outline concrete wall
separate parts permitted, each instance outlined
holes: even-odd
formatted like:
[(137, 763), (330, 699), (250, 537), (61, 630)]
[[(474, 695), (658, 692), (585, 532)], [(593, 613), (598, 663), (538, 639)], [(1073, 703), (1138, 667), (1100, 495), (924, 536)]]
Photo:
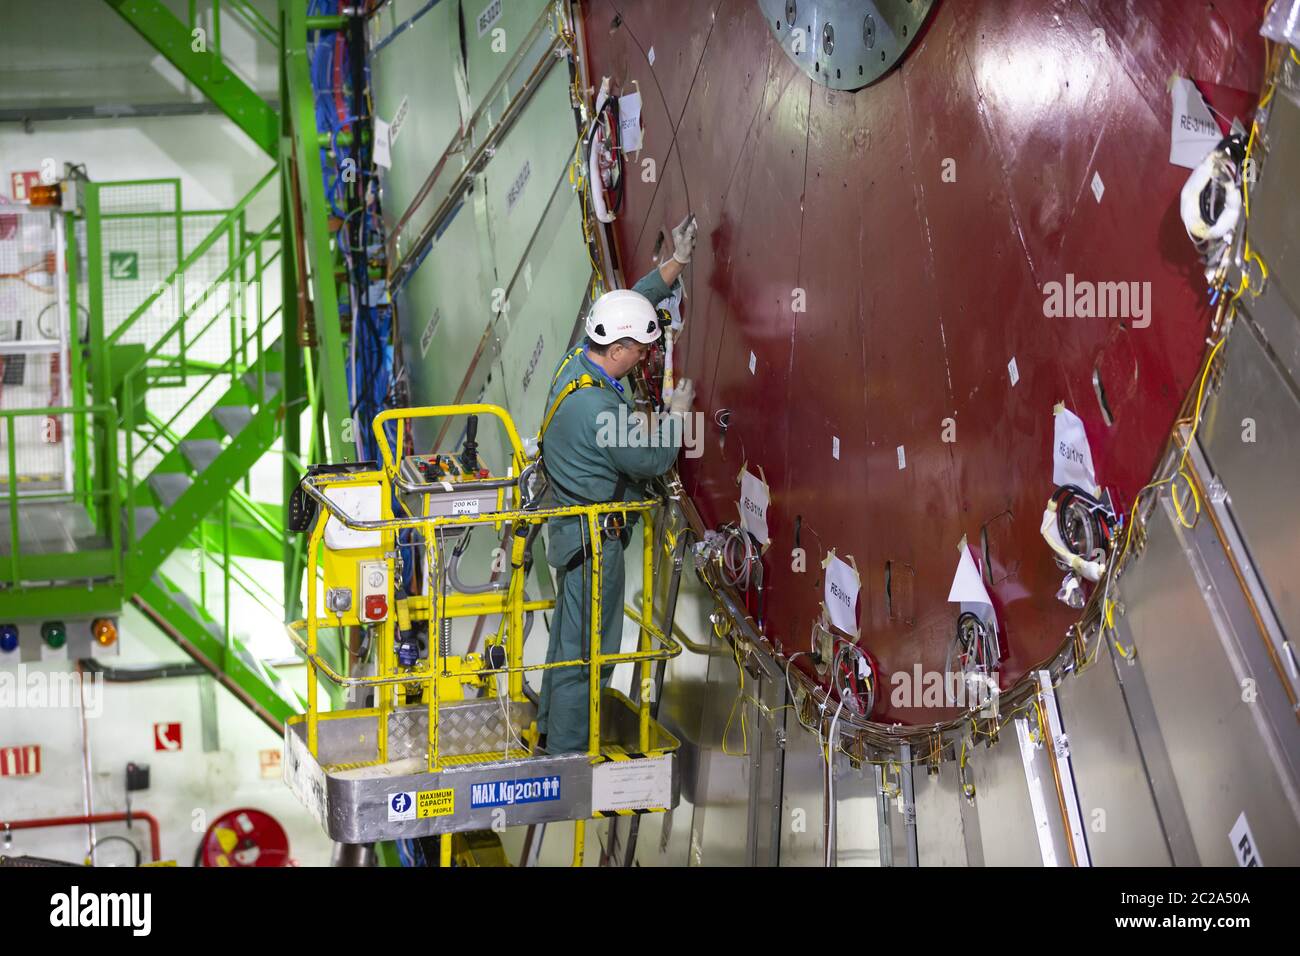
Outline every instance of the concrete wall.
[[(274, 772), (263, 778), (260, 762), (263, 751), (280, 752), (280, 739), (228, 692), (214, 685), (205, 706), (202, 685), (211, 678), (190, 677), (137, 683), (90, 683), (86, 687), (85, 738), (90, 763), (89, 798), (93, 813), (125, 810), (125, 765), (130, 761), (151, 766), (151, 788), (133, 796), (133, 809), (152, 812), (161, 822), (161, 856), (190, 866), (205, 828), (221, 813), (249, 806), (273, 815), (287, 831), (293, 858), (305, 865), (328, 864), (331, 843)], [(30, 777), (0, 777), (0, 820), (44, 818), (85, 813), (87, 787), (83, 764), (82, 712), (74, 699), (37, 699), (35, 686), (54, 687), (50, 674), (70, 672), (67, 664), (47, 663), (0, 669), (0, 746), (41, 746), (41, 774)], [(110, 660), (115, 667), (141, 667), (188, 659), (132, 607), (121, 617), (121, 657)], [(90, 834), (84, 826), (14, 832), (7, 841), (0, 826), (0, 853), (37, 855), (80, 862), (88, 854)], [(172, 752), (155, 751), (153, 724), (180, 722), (182, 749)], [(99, 864), (129, 862), (131, 853), (117, 841), (106, 843)], [(129, 833), (122, 823), (96, 826), (97, 837)], [(147, 829), (137, 824), (129, 837), (147, 854)], [(303, 683), (304, 669), (290, 666), (284, 673), (296, 685)]]

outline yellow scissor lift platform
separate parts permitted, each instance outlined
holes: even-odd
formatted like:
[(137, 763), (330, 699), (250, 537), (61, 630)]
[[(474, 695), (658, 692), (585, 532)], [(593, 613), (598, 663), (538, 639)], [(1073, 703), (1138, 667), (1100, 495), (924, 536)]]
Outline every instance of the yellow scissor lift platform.
[[(384, 460), (377, 470), (327, 471), (303, 477), (301, 491), (316, 509), (308, 543), (306, 618), (290, 625), (290, 634), (308, 659), (308, 711), (286, 724), (284, 778), (334, 841), (362, 843), (574, 820), (577, 860), (587, 818), (667, 811), (679, 798), (678, 741), (652, 718), (649, 693), (638, 702), (599, 684), (601, 667), (627, 662), (640, 665), (640, 687), (650, 687), (654, 664), (680, 654), (682, 646), (653, 623), (655, 500), (548, 508), (527, 497), (538, 462), (527, 458), (509, 414), (498, 406), (478, 404), (388, 410), (372, 424)], [(523, 655), (526, 616), (554, 608), (554, 600), (526, 600), (524, 552), (532, 532), (552, 519), (571, 516), (585, 520), (592, 552), (588, 652), (584, 659), (525, 665)], [(611, 511), (638, 512), (643, 519), (643, 598), (637, 651), (604, 655), (600, 648), (602, 520)], [(513, 462), (505, 478), (464, 467), (463, 460), (394, 455), (385, 426), (393, 422), (397, 449), (405, 449), (407, 424), (414, 419), (466, 417), (476, 426), (478, 415), (498, 418), (509, 442)], [(526, 671), (578, 666), (588, 671), (590, 732), (587, 752), (552, 755), (536, 751), (536, 706), (525, 688)], [(447, 592), (445, 566), (448, 543), (473, 526), (510, 530), (509, 577), (503, 590), (472, 594)], [(356, 674), (340, 674), (318, 653), (321, 629), (369, 627), (375, 648), (373, 665)], [(448, 625), (453, 618), (499, 617), (501, 625), (479, 654), (451, 655)], [(423, 593), (407, 595), (399, 589), (399, 534), (405, 531), (424, 539)], [(372, 707), (320, 712), (317, 675), (343, 686), (375, 693)], [(404, 636), (427, 629), (427, 653), (398, 652)]]

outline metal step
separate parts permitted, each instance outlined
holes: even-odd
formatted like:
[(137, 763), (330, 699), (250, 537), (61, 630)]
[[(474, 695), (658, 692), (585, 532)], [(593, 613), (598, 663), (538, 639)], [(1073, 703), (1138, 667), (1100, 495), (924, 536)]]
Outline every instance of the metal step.
[(163, 507), (170, 507), (193, 485), (193, 480), (189, 475), (178, 472), (168, 472), (149, 476), (148, 483)]
[[(136, 506), (135, 511), (135, 532), (137, 539), (143, 537), (156, 523), (159, 517), (158, 510), (151, 506)], [(125, 507), (123, 513), (123, 527), (127, 527), (127, 515)]]
[(233, 438), (237, 436), (251, 421), (253, 413), (249, 407), (242, 405), (238, 406), (218, 406), (212, 409), (212, 416), (225, 433)]
[[(264, 373), (264, 392), (261, 398), (266, 400), (272, 397), (280, 391), (282, 382), (282, 376), (280, 372), (269, 371)], [(246, 372), (242, 377), (243, 383), (256, 395), (258, 377), (256, 370)]]
[(222, 445), (214, 439), (183, 440), (178, 446), (182, 455), (196, 472), (201, 473), (206, 470), (221, 453)]

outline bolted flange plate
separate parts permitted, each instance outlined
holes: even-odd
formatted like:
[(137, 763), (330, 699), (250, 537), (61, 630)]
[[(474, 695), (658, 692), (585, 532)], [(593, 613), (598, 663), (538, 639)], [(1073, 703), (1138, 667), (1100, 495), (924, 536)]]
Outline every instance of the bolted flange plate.
[(815, 81), (832, 89), (852, 91), (872, 83), (893, 68), (907, 53), (932, 9), (934, 0), (757, 0), (771, 31), (787, 56)]

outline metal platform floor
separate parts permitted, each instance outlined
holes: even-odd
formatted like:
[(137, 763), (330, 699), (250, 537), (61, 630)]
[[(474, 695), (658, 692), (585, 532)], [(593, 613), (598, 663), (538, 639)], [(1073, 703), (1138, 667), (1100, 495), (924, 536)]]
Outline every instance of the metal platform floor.
[[(108, 539), (98, 534), (84, 508), (74, 501), (19, 502), (18, 513), (19, 551), (25, 554), (74, 554), (83, 550), (99, 550), (109, 547)], [(12, 546), (12, 525), (10, 509), (6, 506), (0, 506), (0, 555), (10, 555)]]

